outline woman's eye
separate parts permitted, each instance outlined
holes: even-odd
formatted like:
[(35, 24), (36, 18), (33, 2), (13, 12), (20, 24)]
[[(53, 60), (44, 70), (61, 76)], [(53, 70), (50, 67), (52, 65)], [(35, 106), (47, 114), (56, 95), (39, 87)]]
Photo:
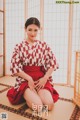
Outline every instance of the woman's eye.
[(32, 31), (32, 29), (27, 30), (30, 31)]
[(39, 30), (35, 29), (35, 33), (36, 32)]
[[(28, 29), (28, 31), (34, 31), (32, 29)], [(39, 30), (35, 29), (34, 32), (37, 32)]]

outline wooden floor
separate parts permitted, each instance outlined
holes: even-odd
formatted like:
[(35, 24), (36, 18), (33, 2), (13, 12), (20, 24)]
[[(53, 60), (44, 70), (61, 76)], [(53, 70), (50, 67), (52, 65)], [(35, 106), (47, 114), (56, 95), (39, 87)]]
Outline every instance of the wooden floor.
[(3, 120), (1, 117), (5, 118), (5, 120), (80, 120), (80, 108), (74, 104), (72, 100), (73, 96), (73, 88), (68, 87), (60, 86), (55, 85), (54, 88), (59, 92), (60, 96), (59, 100), (55, 103), (53, 110), (51, 111), (46, 112), (44, 108), (43, 112), (39, 115), (33, 115), (33, 111), (27, 107), (26, 103), (25, 103), (18, 105), (11, 105), (8, 100), (6, 96), (6, 94), (9, 88), (15, 84), (15, 77), (5, 76), (7, 77), (0, 78), (0, 116), (0, 120), (2, 119)]

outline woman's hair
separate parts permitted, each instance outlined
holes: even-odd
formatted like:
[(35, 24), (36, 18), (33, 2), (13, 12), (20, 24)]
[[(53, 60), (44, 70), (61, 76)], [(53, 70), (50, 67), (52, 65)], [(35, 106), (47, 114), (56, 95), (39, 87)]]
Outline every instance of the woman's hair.
[(40, 28), (40, 23), (38, 19), (34, 17), (30, 17), (30, 19), (29, 17), (25, 23), (25, 28), (29, 27), (27, 26), (33, 24), (34, 24)]

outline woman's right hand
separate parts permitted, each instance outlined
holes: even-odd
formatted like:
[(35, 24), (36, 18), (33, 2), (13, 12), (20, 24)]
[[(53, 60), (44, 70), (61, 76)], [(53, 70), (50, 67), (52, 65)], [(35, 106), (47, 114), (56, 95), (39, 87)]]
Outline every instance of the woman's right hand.
[(34, 82), (31, 76), (30, 79), (28, 81), (28, 85), (31, 90), (34, 90), (35, 84), (34, 86)]

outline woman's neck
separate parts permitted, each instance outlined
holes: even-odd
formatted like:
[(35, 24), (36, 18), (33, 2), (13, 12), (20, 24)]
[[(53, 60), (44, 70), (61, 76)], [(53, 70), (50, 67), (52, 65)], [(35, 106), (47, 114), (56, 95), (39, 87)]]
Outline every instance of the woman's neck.
[(27, 38), (28, 39), (26, 39), (28, 43), (32, 45), (35, 41), (36, 40), (32, 40)]

